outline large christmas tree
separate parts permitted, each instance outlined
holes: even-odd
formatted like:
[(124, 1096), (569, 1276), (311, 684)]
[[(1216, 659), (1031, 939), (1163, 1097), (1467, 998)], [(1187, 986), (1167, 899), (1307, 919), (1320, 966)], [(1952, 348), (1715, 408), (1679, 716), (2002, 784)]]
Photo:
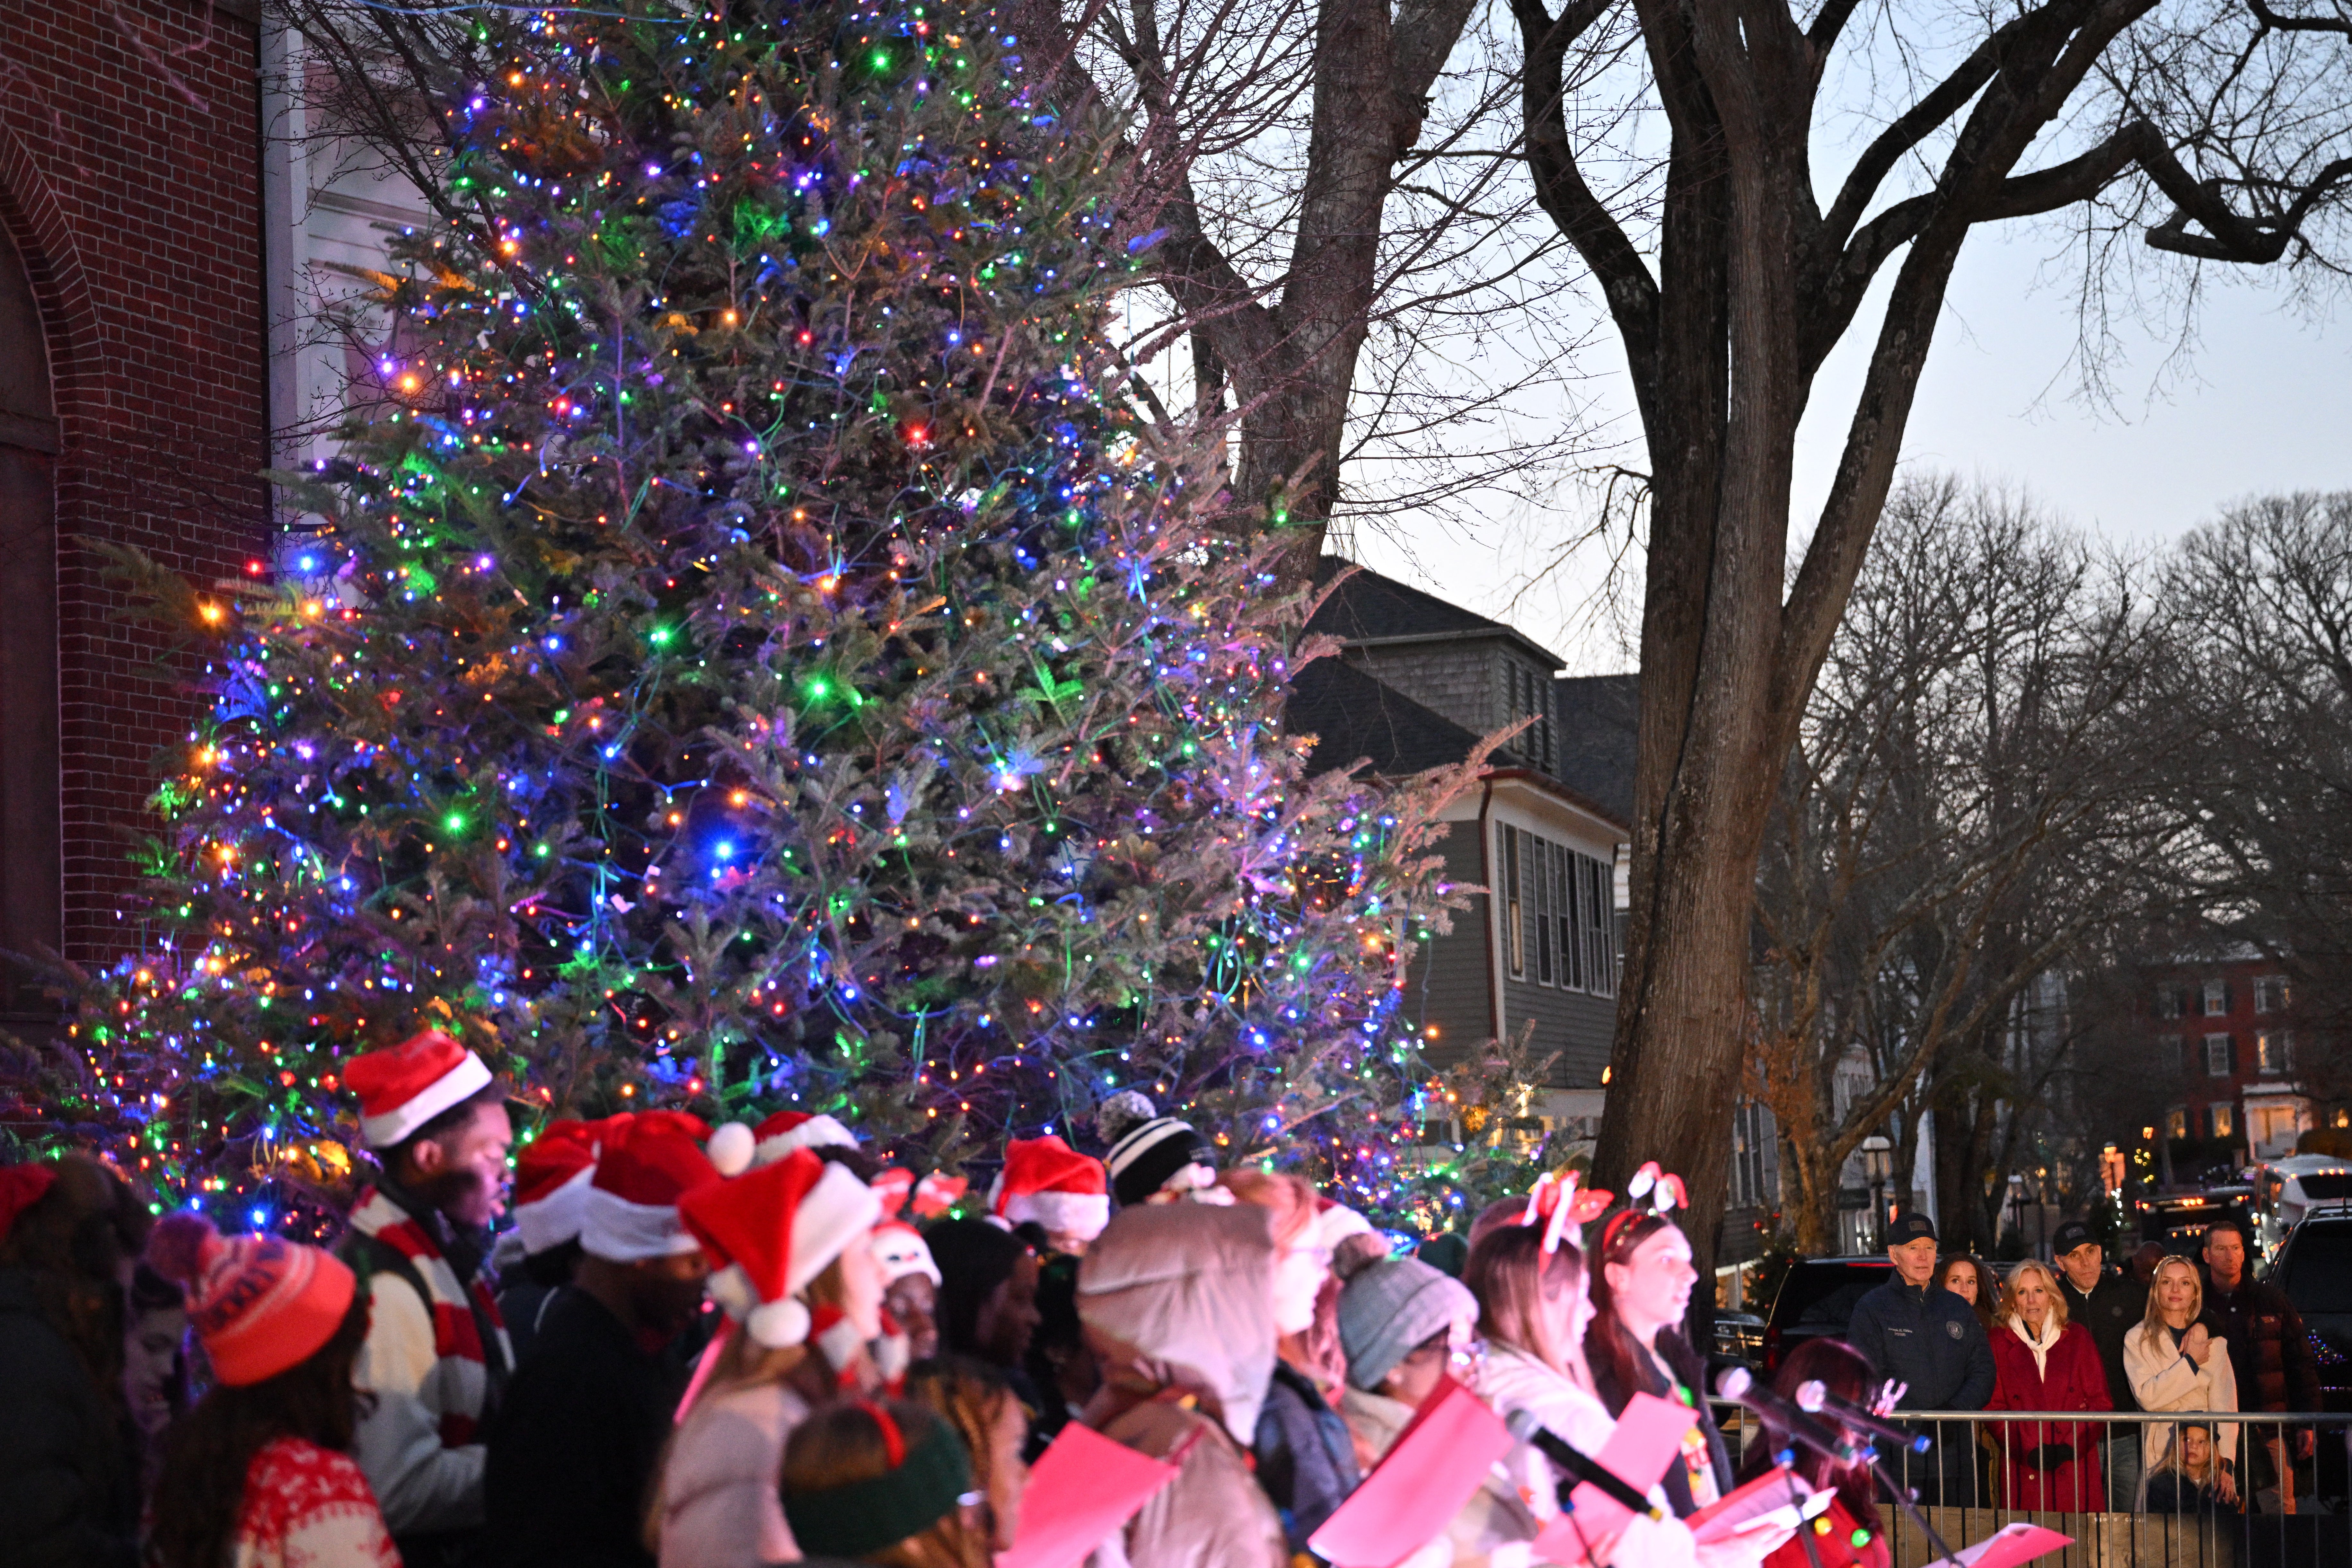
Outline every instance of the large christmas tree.
[(204, 643), (215, 705), (157, 800), (169, 830), (151, 849), (151, 948), (86, 984), (58, 1120), (130, 1149), (176, 1198), (338, 1173), (350, 1121), (339, 1064), (429, 1022), (459, 1034), (554, 1110), (685, 1102), (713, 1117), (784, 1104), (833, 1110), (921, 1158), (954, 1163), (1013, 1131), (1066, 1131), (1113, 1088), (1139, 1088), (1213, 1127), (1236, 1156), (1302, 1156), (1370, 1201), (1399, 1194), (1392, 1160), (1430, 1080), (1397, 1010), (1404, 952), (1440, 910), (1427, 850), (1449, 778), (1386, 793), (1338, 771), (1309, 780), (1281, 713), (1304, 608), (1277, 570), (1279, 498), (1221, 498), (1194, 450), (1139, 413), (1104, 324), (1148, 247), (1112, 203), (1114, 124), (1038, 99), (996, 14), (966, 5), (742, 2), (717, 9), (477, 14), (445, 102), (450, 221), (407, 242), (385, 402), (352, 410), (341, 466), (310, 477), (303, 502), (327, 520), (300, 579), (230, 594), (156, 583)]

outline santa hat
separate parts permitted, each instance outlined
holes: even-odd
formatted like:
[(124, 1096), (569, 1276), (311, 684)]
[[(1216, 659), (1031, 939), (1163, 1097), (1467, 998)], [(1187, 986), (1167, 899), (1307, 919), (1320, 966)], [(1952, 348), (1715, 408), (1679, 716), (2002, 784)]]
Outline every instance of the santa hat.
[(775, 1349), (803, 1342), (813, 1326), (810, 1310), (795, 1296), (842, 1252), (861, 1240), (880, 1217), (880, 1202), (853, 1171), (805, 1151), (794, 1151), (775, 1163), (690, 1194), (680, 1203), (680, 1217), (701, 1244), (715, 1268), (709, 1292), (761, 1344)]
[(360, 1097), (362, 1134), (369, 1148), (384, 1151), (404, 1142), (426, 1122), (489, 1086), (493, 1076), (480, 1058), (439, 1030), (427, 1030), (395, 1047), (352, 1058), (342, 1073), (346, 1084)]
[(870, 1246), (874, 1257), (881, 1266), (886, 1288), (899, 1279), (917, 1273), (928, 1276), (936, 1287), (943, 1283), (943, 1277), (924, 1238), (911, 1225), (893, 1219), (874, 1227)]
[(581, 1234), (587, 1192), (593, 1176), (599, 1130), (594, 1124), (574, 1120), (555, 1120), (546, 1124), (517, 1158), (510, 1206), (525, 1254), (541, 1253), (578, 1238)]
[(608, 1131), (596, 1158), (594, 1174), (583, 1201), (582, 1244), (588, 1254), (614, 1262), (631, 1262), (691, 1253), (698, 1244), (680, 1220), (678, 1205), (688, 1195), (724, 1181), (689, 1131), (671, 1121), (645, 1116)]
[(857, 1147), (857, 1139), (843, 1123), (827, 1114), (782, 1110), (769, 1116), (753, 1131), (755, 1144), (751, 1163), (754, 1168), (776, 1163), (793, 1151), (831, 1146)]
[(199, 1215), (180, 1210), (160, 1221), (148, 1247), (148, 1262), (156, 1272), (186, 1287), (189, 1318), (222, 1384), (252, 1385), (299, 1365), (332, 1339), (348, 1315), (358, 1287), (353, 1270), (332, 1254), (269, 1234), (223, 1237)]
[(950, 1175), (942, 1171), (935, 1171), (921, 1178), (915, 1185), (912, 1196), (912, 1211), (919, 1218), (935, 1218), (947, 1214), (964, 1194), (969, 1185), (968, 1178), (959, 1175)]
[(875, 1192), (887, 1216), (895, 1216), (902, 1211), (917, 1180), (912, 1172), (902, 1167), (891, 1166), (879, 1171), (869, 1184)]
[(1210, 1185), (1214, 1180), (1214, 1152), (1208, 1140), (1189, 1123), (1171, 1117), (1153, 1117), (1131, 1127), (1109, 1150), (1104, 1160), (1113, 1190), (1123, 1206), (1131, 1206), (1167, 1188), (1181, 1191)]
[(1317, 1219), (1318, 1245), (1327, 1250), (1335, 1250), (1341, 1242), (1353, 1236), (1374, 1234), (1374, 1228), (1364, 1215), (1328, 1197), (1318, 1196)]
[(1108, 1221), (1109, 1200), (1104, 1163), (1071, 1149), (1058, 1137), (1050, 1135), (1033, 1140), (1013, 1140), (1008, 1143), (1003, 1166), (991, 1193), (991, 1215), (1008, 1228), (1034, 1219), (1050, 1233), (1076, 1234), (1089, 1240), (1102, 1232)]
[(17, 1217), (47, 1194), (57, 1179), (56, 1165), (47, 1163), (32, 1163), (0, 1168), (0, 1242), (5, 1242)]

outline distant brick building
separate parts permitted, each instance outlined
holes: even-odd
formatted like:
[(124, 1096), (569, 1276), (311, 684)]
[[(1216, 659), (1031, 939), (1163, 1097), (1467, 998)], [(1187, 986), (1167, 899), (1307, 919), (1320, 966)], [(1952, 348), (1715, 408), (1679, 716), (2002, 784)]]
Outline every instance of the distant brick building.
[[(15, 1), (0, 9), (0, 56), (11, 67), (0, 106), (0, 949), (53, 948), (89, 962), (136, 939), (119, 917), (158, 755), (182, 740), (193, 710), (183, 673), (159, 665), (157, 634), (126, 619), (127, 595), (104, 576), (100, 544), (131, 544), (201, 581), (238, 574), (268, 538), (268, 419), (258, 12), (253, 0)], [(47, 1012), (38, 995), (13, 975), (0, 984), (0, 1026), (39, 1026)]]
[(2150, 1046), (2147, 1059), (2175, 1086), (2165, 1133), (2176, 1145), (2176, 1156), (2225, 1158), (2237, 1149), (2257, 1161), (2294, 1152), (2300, 1135), (2315, 1126), (2314, 1105), (2299, 1077), (2290, 986), (2281, 968), (2252, 948), (2236, 948), (2209, 959), (2181, 959), (2146, 969), (2141, 1019)]

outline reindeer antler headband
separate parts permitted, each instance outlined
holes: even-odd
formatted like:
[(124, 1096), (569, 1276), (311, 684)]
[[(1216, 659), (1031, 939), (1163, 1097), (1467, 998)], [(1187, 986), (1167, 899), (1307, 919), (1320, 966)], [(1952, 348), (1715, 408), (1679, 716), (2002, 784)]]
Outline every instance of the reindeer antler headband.
[(1626, 1226), (1648, 1216), (1666, 1217), (1675, 1208), (1688, 1208), (1687, 1190), (1680, 1175), (1664, 1172), (1658, 1162), (1651, 1161), (1642, 1165), (1627, 1184), (1628, 1208), (1617, 1215), (1604, 1229), (1601, 1245), (1604, 1251), (1612, 1245)]
[(1568, 1225), (1582, 1226), (1606, 1211), (1613, 1200), (1610, 1193), (1593, 1188), (1579, 1192), (1580, 1173), (1572, 1170), (1559, 1173), (1545, 1172), (1531, 1188), (1520, 1224), (1532, 1226), (1540, 1217), (1546, 1223), (1541, 1250), (1548, 1256), (1555, 1252)]

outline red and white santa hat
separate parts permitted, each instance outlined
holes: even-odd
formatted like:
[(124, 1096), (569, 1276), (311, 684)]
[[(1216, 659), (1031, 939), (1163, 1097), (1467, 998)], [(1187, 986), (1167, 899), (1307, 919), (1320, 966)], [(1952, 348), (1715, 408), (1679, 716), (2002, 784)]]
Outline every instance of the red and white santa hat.
[(597, 1154), (593, 1179), (584, 1195), (581, 1240), (587, 1254), (612, 1261), (631, 1262), (691, 1253), (699, 1243), (680, 1220), (679, 1204), (689, 1195), (724, 1182), (689, 1130), (670, 1120), (643, 1117), (609, 1129)]
[(891, 1219), (877, 1226), (872, 1232), (870, 1250), (882, 1269), (886, 1287), (903, 1278), (919, 1273), (928, 1276), (936, 1287), (944, 1283), (942, 1274), (925, 1239), (916, 1228), (903, 1221)]
[(714, 1268), (708, 1292), (760, 1344), (777, 1349), (804, 1342), (813, 1325), (810, 1310), (798, 1293), (848, 1247), (862, 1241), (882, 1215), (879, 1200), (854, 1172), (802, 1149), (737, 1178), (700, 1189), (680, 1202), (680, 1217), (706, 1251)]
[(593, 1123), (561, 1118), (548, 1122), (517, 1157), (510, 1207), (525, 1254), (538, 1254), (580, 1237), (587, 1193), (593, 1177), (599, 1131)]
[(827, 1114), (788, 1110), (777, 1111), (760, 1122), (752, 1131), (754, 1145), (751, 1163), (753, 1169), (776, 1163), (795, 1151), (831, 1146), (858, 1147), (856, 1137), (839, 1121)]
[(395, 1047), (364, 1054), (351, 1060), (342, 1075), (347, 1086), (360, 1097), (362, 1134), (369, 1148), (383, 1151), (402, 1143), (430, 1120), (489, 1086), (493, 1075), (480, 1058), (443, 1032), (429, 1029)]
[(1101, 1161), (1070, 1149), (1059, 1137), (1049, 1135), (1032, 1140), (1009, 1141), (1003, 1164), (991, 1193), (991, 1216), (1008, 1228), (1034, 1219), (1049, 1232), (1074, 1234), (1090, 1240), (1104, 1230), (1110, 1213), (1106, 1168)]

